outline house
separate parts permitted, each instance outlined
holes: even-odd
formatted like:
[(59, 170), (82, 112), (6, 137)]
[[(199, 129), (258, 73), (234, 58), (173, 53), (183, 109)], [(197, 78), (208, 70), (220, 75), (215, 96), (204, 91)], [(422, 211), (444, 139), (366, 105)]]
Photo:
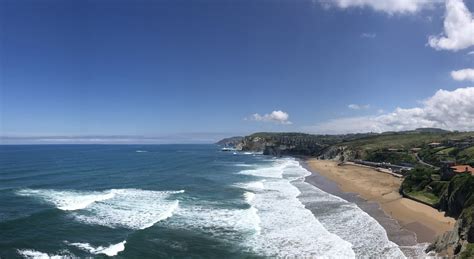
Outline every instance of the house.
[(430, 146), (432, 148), (437, 147), (441, 145), (441, 143), (437, 142), (431, 142), (433, 143), (429, 143), (428, 146)]
[(468, 173), (472, 175), (474, 175), (474, 168), (469, 165), (455, 165), (457, 166), (452, 166), (451, 169), (452, 169), (454, 173)]
[(468, 173), (474, 176), (474, 168), (469, 165), (455, 165), (454, 163), (450, 162), (444, 162), (440, 172), (441, 178), (441, 180), (449, 180), (457, 174), (466, 173)]

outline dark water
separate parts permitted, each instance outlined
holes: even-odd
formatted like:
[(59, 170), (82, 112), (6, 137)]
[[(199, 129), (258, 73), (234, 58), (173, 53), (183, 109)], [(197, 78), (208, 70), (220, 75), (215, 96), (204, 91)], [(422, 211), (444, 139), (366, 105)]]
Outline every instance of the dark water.
[[(0, 258), (28, 257), (41, 258), (66, 256), (93, 257), (116, 256), (126, 258), (177, 258), (186, 257), (201, 258), (291, 256), (324, 256), (336, 258), (362, 256), (403, 256), (397, 246), (388, 240), (386, 233), (378, 223), (354, 204), (327, 193), (302, 181), (309, 174), (296, 160), (289, 158), (278, 159), (257, 154), (222, 152), (215, 145), (46, 145), (42, 146), (0, 146)], [(313, 213), (302, 204), (311, 204)]]

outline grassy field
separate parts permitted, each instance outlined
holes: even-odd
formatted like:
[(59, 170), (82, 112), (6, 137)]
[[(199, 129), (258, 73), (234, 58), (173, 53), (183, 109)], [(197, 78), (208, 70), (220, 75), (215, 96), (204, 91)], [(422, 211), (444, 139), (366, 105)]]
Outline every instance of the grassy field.
[(461, 163), (468, 164), (474, 164), (474, 146), (465, 149), (458, 153), (459, 162)]
[(434, 205), (439, 202), (439, 197), (432, 193), (424, 191), (412, 191), (414, 192), (406, 193), (406, 195), (407, 195), (432, 205)]
[(437, 155), (450, 155), (448, 154), (456, 148), (453, 147), (448, 147), (450, 148), (446, 148), (439, 150), (441, 151), (436, 152)]
[(343, 145), (346, 145), (359, 148), (365, 150), (387, 149), (389, 148), (408, 149), (417, 147), (421, 147), (429, 143), (434, 142), (440, 142), (450, 140), (466, 138), (470, 136), (474, 136), (474, 132), (459, 132), (437, 133), (409, 132), (400, 133), (395, 132), (391, 133), (385, 133), (355, 140), (343, 143)]

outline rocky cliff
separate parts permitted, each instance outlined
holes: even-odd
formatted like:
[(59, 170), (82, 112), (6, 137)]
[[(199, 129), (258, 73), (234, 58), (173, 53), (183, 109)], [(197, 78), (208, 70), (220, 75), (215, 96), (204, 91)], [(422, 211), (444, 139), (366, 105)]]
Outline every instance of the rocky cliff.
[(435, 251), (438, 253), (470, 258), (474, 257), (474, 251), (471, 243), (474, 243), (474, 177), (469, 174), (461, 174), (454, 177), (450, 182), (447, 189), (444, 192), (440, 198), (439, 209), (446, 212), (446, 215), (457, 218), (456, 224), (453, 230), (446, 233), (438, 238), (433, 244), (428, 247), (428, 251)]
[(292, 155), (299, 156), (297, 155), (306, 156), (318, 156), (322, 154), (324, 150), (331, 145), (339, 142), (339, 137), (320, 135), (315, 135), (299, 133), (257, 133), (244, 137), (240, 145), (243, 151), (262, 152), (267, 155), (279, 156)]
[(217, 142), (216, 144), (221, 146), (228, 147), (237, 147), (242, 141), (244, 137), (240, 136), (237, 136), (233, 137), (225, 138)]

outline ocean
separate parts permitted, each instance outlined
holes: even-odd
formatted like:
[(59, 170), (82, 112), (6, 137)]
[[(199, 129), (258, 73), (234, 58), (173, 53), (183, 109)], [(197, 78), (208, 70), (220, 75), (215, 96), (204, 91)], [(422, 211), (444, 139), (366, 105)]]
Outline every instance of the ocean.
[(210, 258), (317, 257), (332, 258), (379, 257), (404, 258), (402, 249), (388, 239), (386, 231), (377, 221), (354, 203), (324, 191), (304, 181), (310, 173), (294, 158), (279, 158), (244, 152), (223, 152), (215, 145), (14, 145), (0, 147), (0, 258), (31, 258), (94, 257), (115, 256), (121, 258)]

